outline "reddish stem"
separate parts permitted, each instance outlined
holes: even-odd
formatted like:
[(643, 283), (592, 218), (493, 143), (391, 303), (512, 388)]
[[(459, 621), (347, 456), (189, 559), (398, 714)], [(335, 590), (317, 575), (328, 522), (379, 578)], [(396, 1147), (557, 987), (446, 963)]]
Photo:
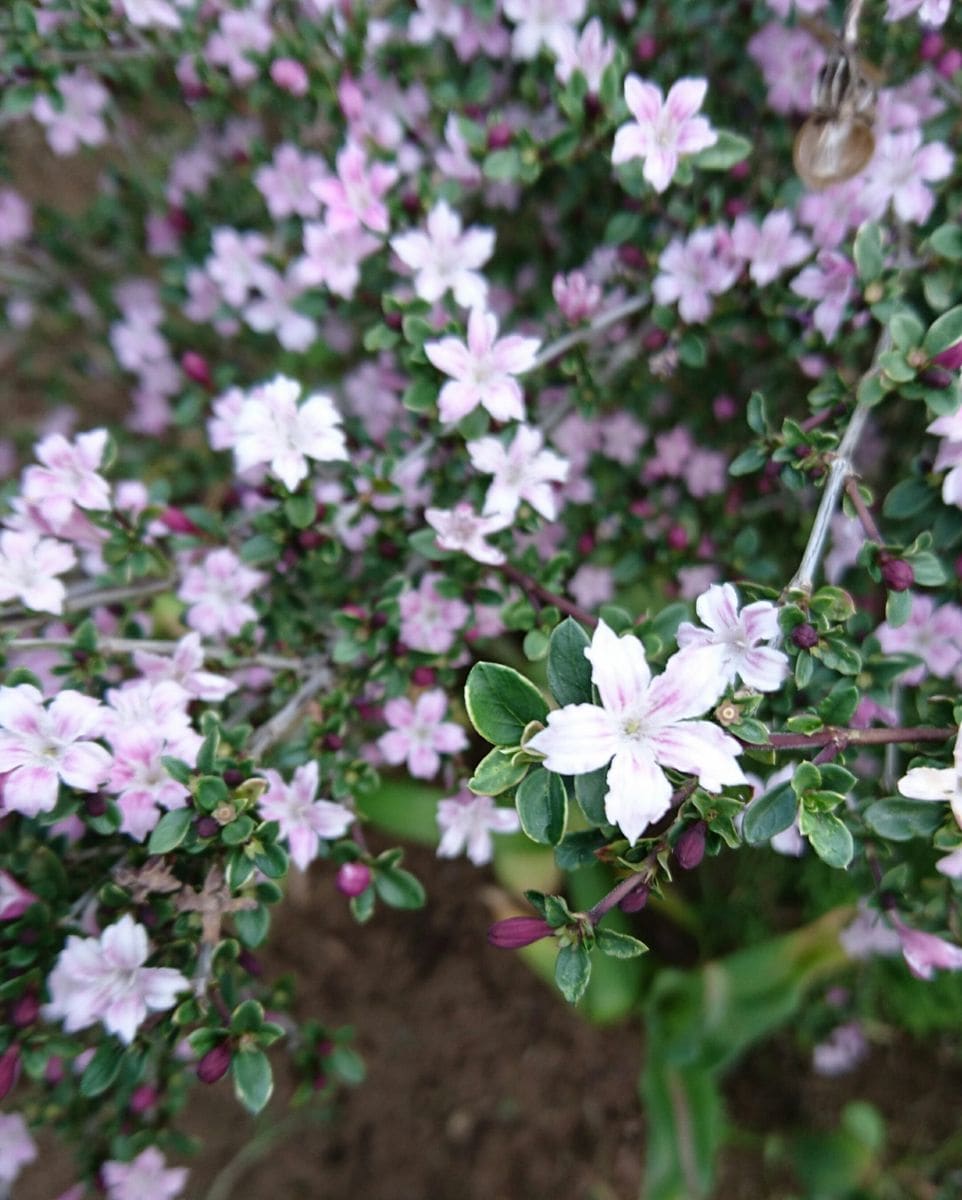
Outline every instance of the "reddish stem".
[[(829, 727), (811, 734), (801, 734), (786, 732), (769, 734), (768, 745), (778, 750), (810, 749), (832, 745), (839, 751), (851, 745), (882, 745), (897, 743), (941, 742), (955, 736), (958, 731), (953, 727), (920, 726), (864, 729), (853, 729)], [(744, 746), (756, 746), (760, 744), (740, 739)]]
[(878, 545), (884, 545), (884, 540), (876, 523), (860, 492), (854, 476), (849, 476), (845, 484), (845, 490), (848, 497), (856, 511), (858, 518), (867, 537)]
[(598, 618), (589, 612), (561, 596), (546, 589), (530, 576), (510, 563), (504, 563), (497, 568), (507, 578), (518, 584), (529, 597), (537, 597), (539, 601), (556, 607), (561, 611), (592, 628), (597, 626)]

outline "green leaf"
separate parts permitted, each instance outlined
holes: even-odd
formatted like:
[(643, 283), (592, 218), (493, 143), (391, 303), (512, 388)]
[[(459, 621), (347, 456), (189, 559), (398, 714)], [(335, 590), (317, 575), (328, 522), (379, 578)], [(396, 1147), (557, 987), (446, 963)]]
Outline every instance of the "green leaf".
[(892, 797), (880, 800), (870, 806), (865, 813), (866, 823), (874, 832), (891, 841), (900, 842), (919, 837), (930, 837), (944, 820), (946, 810), (943, 804)]
[(234, 915), (234, 923), (238, 936), (245, 946), (254, 949), (263, 943), (269, 931), (270, 923), (270, 913), (265, 905), (258, 905), (253, 909), (237, 911)]
[(426, 902), (426, 894), (423, 886), (413, 874), (395, 865), (384, 867), (375, 867), (374, 885), (378, 895), (388, 906), (399, 909), (417, 909), (423, 907)]
[(925, 587), (937, 587), (945, 584), (949, 581), (949, 576), (941, 560), (933, 552), (924, 550), (914, 553), (906, 553), (905, 558), (913, 568), (916, 584)]
[(926, 483), (917, 479), (905, 479), (895, 486), (887, 495), (883, 505), (883, 513), (886, 517), (901, 520), (916, 516), (930, 506), (933, 499), (933, 491)]
[(596, 945), (600, 952), (610, 957), (621, 959), (633, 958), (639, 956), (647, 951), (648, 947), (638, 939), (630, 935), (613, 930), (599, 928), (596, 932)]
[(841, 674), (855, 676), (861, 671), (862, 665), (860, 653), (840, 636), (829, 635), (823, 639), (814, 650), (827, 668)]
[(899, 351), (906, 352), (919, 346), (925, 333), (925, 327), (920, 318), (908, 310), (901, 310), (894, 315), (889, 323), (889, 328), (893, 344)]
[(925, 336), (923, 343), (923, 350), (932, 357), (953, 346), (962, 339), (962, 305), (955, 307), (944, 313), (931, 325)]
[(420, 378), (411, 383), (402, 395), (402, 403), (408, 410), (417, 413), (424, 413), (432, 411), (439, 393), (437, 381), (425, 378)]
[(752, 802), (745, 812), (742, 829), (745, 840), (749, 845), (758, 846), (769, 842), (771, 838), (789, 828), (794, 821), (797, 813), (797, 799), (790, 785), (786, 782)]
[(947, 223), (935, 230), (929, 239), (929, 245), (939, 256), (950, 261), (962, 261), (962, 226), (955, 223)]
[(608, 824), (605, 809), (605, 797), (608, 789), (607, 782), (608, 767), (604, 767), (595, 771), (575, 776), (575, 794), (579, 805), (588, 821), (597, 826)]
[(795, 664), (794, 675), (796, 684), (799, 689), (805, 689), (810, 682), (814, 674), (815, 666), (814, 661), (810, 653), (803, 651), (797, 655)]
[(746, 411), (746, 419), (751, 430), (762, 437), (769, 432), (769, 418), (766, 408), (765, 398), (761, 392), (753, 391), (749, 398)]
[(157, 855), (166, 853), (174, 849), (182, 843), (190, 828), (195, 814), (193, 810), (185, 807), (165, 813), (151, 833), (148, 843), (148, 852)]
[(821, 774), (818, 766), (809, 762), (801, 762), (796, 768), (790, 785), (796, 796), (801, 797), (804, 792), (817, 789), (821, 786)]
[(516, 148), (510, 147), (492, 151), (486, 155), (482, 165), (482, 171), (486, 178), (502, 182), (509, 182), (517, 179), (521, 171), (521, 157), (519, 152)]
[(545, 845), (557, 845), (563, 837), (567, 815), (567, 793), (560, 776), (536, 766), (518, 787), (516, 794), (516, 804), (523, 831), (535, 842)]
[(802, 808), (799, 818), (800, 831), (808, 840), (814, 851), (827, 865), (839, 869), (845, 869), (851, 863), (854, 853), (854, 843), (850, 831), (840, 818), (829, 812), (812, 812)]
[(834, 792), (844, 795), (853, 789), (857, 780), (853, 772), (835, 763), (826, 763), (820, 765), (821, 786)]
[(234, 1011), (231, 1018), (231, 1031), (236, 1034), (242, 1034), (258, 1031), (264, 1023), (265, 1015), (263, 1007), (260, 1003), (253, 999), (249, 999), (242, 1002)]
[(691, 160), (696, 167), (707, 170), (727, 170), (748, 157), (752, 151), (752, 142), (742, 136), (727, 130), (718, 129), (716, 143), (696, 153)]
[(255, 828), (255, 823), (250, 816), (243, 814), (223, 827), (221, 835), (222, 841), (228, 845), (241, 845), (249, 840)]
[(313, 496), (308, 493), (292, 495), (287, 498), (284, 503), (284, 514), (291, 525), (297, 529), (306, 529), (314, 522), (317, 510), (317, 505)]
[(161, 757), (161, 763), (168, 774), (176, 781), (185, 786), (190, 785), (192, 768), (185, 761), (166, 755)]
[(854, 241), (854, 257), (859, 276), (864, 284), (871, 283), (881, 275), (884, 267), (884, 260), (881, 231), (876, 223), (870, 222), (862, 225), (856, 234)]
[(751, 445), (734, 459), (727, 470), (729, 474), (736, 477), (750, 474), (762, 469), (768, 461), (768, 454), (764, 447), (756, 445)]
[(364, 1061), (358, 1053), (349, 1046), (341, 1045), (336, 1045), (331, 1053), (327, 1057), (325, 1062), (330, 1071), (347, 1084), (355, 1086), (363, 1082), (366, 1075), (366, 1070)]
[(527, 773), (529, 764), (525, 763), (514, 764), (500, 749), (495, 748), (481, 760), (467, 786), (470, 790), (479, 795), (497, 796), (518, 784)]
[(893, 628), (897, 628), (905, 624), (911, 615), (912, 605), (912, 594), (908, 591), (887, 593), (885, 613), (887, 623)]
[(478, 663), (470, 671), (465, 688), (465, 703), (468, 715), (478, 733), (494, 745), (511, 746), (518, 744), (526, 726), (532, 721), (546, 721), (548, 707), (540, 692), (531, 682), (514, 669), (500, 664)]
[(265, 846), (262, 851), (254, 856), (254, 865), (270, 878), (283, 878), (287, 873), (289, 865), (288, 855), (282, 846), (275, 844)]
[(581, 625), (571, 617), (567, 617), (552, 633), (549, 646), (547, 669), (548, 685), (557, 703), (561, 706), (582, 703), (590, 703), (592, 699), (591, 680), (591, 664), (585, 654), (585, 649), (590, 646), (590, 639)]
[(262, 1051), (255, 1049), (239, 1050), (233, 1055), (231, 1063), (235, 1094), (240, 1103), (253, 1114), (259, 1113), (267, 1104), (273, 1091), (273, 1081), (271, 1067), (266, 1055)]
[(571, 1004), (575, 1004), (580, 1000), (588, 986), (591, 970), (591, 962), (589, 952), (583, 944), (579, 943), (573, 945), (563, 946), (559, 950), (555, 967), (555, 981), (564, 998)]
[(853, 684), (846, 681), (840, 681), (818, 707), (818, 713), (823, 722), (828, 725), (847, 725), (855, 711), (859, 702), (860, 694), (858, 688)]
[(114, 1083), (120, 1071), (125, 1051), (125, 1046), (113, 1037), (100, 1044), (84, 1071), (80, 1083), (80, 1093), (85, 1097), (91, 1098), (102, 1094)]

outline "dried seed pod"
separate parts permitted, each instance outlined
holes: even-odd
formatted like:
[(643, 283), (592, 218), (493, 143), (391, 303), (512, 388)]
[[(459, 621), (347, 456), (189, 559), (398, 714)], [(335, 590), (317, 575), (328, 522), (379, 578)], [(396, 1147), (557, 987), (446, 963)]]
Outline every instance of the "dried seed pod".
[(818, 190), (851, 178), (867, 166), (874, 152), (875, 142), (872, 127), (875, 113), (876, 89), (852, 47), (844, 45), (835, 50), (822, 69), (815, 87), (814, 110), (797, 134), (794, 145), (793, 158), (796, 171), (806, 186)]

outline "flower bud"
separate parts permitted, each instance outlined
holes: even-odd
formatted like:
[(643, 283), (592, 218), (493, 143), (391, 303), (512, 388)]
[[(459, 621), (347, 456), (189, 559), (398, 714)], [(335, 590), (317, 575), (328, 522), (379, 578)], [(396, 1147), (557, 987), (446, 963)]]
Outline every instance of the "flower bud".
[(181, 368), (190, 380), (209, 390), (213, 388), (214, 384), (209, 365), (205, 357), (194, 351), (186, 351), (181, 358)]
[(681, 869), (690, 870), (696, 868), (703, 860), (706, 842), (707, 826), (704, 821), (698, 821), (684, 830), (675, 845), (674, 850), (675, 857)]
[(211, 816), (204, 816), (195, 821), (195, 829), (199, 837), (204, 838), (214, 837), (219, 833), (220, 827), (219, 823)]
[(534, 917), (518, 916), (499, 921), (490, 927), (487, 934), (488, 943), (499, 948), (513, 949), (520, 948), (552, 935), (552, 927), (543, 919)]
[(143, 1084), (136, 1088), (130, 1097), (129, 1106), (132, 1113), (139, 1114), (144, 1113), (155, 1106), (159, 1096), (157, 1089), (149, 1084)]
[(12, 1044), (0, 1057), (0, 1100), (6, 1097), (13, 1089), (19, 1077), (20, 1069), (20, 1052), (18, 1044)]
[(933, 61), (941, 55), (945, 47), (944, 39), (937, 33), (930, 31), (923, 36), (921, 43), (919, 54), (922, 59), (929, 62)]
[(650, 892), (650, 888), (648, 884), (641, 884), (625, 895), (619, 903), (618, 907), (625, 913), (634, 913), (642, 910), (645, 906), (649, 897)]
[(433, 685), (435, 678), (435, 674), (432, 668), (425, 666), (417, 666), (412, 672), (412, 682), (417, 686), (422, 686), (427, 687)]
[(356, 897), (365, 891), (371, 884), (371, 870), (366, 864), (358, 862), (349, 862), (341, 865), (336, 873), (335, 885), (342, 894), (349, 897)]
[(794, 628), (791, 635), (792, 642), (800, 649), (807, 650), (813, 648), (819, 642), (819, 635), (816, 629), (809, 623), (802, 623)]
[(245, 948), (241, 950), (238, 956), (238, 965), (251, 976), (258, 978), (263, 975), (263, 967), (259, 958)]
[(303, 97), (309, 89), (309, 78), (307, 70), (299, 61), (289, 58), (282, 58), (275, 60), (270, 66), (270, 77), (277, 87), (296, 97)]
[(11, 1005), (10, 1014), (11, 1023), (17, 1028), (25, 1028), (33, 1024), (39, 1015), (40, 1007), (39, 997), (36, 992), (29, 990), (22, 995)]
[(680, 551), (685, 549), (688, 544), (688, 534), (684, 527), (680, 525), (673, 525), (668, 531), (666, 537), (667, 545), (673, 550)]
[(500, 122), (490, 127), (487, 136), (487, 144), (489, 150), (494, 150), (503, 149), (509, 147), (513, 139), (513, 132), (510, 126), (504, 122)]
[(206, 1084), (214, 1084), (226, 1074), (231, 1065), (232, 1053), (229, 1041), (224, 1041), (213, 1047), (205, 1053), (198, 1064), (196, 1073), (200, 1081)]
[(962, 53), (956, 48), (950, 48), (943, 56), (939, 62), (937, 68), (938, 72), (943, 78), (952, 79), (962, 68)]
[(84, 802), (85, 811), (91, 817), (95, 818), (103, 816), (107, 810), (107, 800), (97, 792), (88, 796)]
[(172, 507), (167, 507), (161, 513), (159, 518), (162, 524), (172, 533), (197, 535), (202, 532), (197, 525), (193, 522), (179, 509)]
[(658, 51), (657, 41), (652, 33), (643, 33), (638, 38), (635, 44), (635, 55), (638, 60), (642, 62), (648, 62), (655, 58)]
[(936, 364), (949, 370), (956, 370), (962, 367), (962, 340), (953, 344), (935, 356), (932, 361)]
[(881, 572), (882, 580), (889, 591), (900, 592), (908, 590), (913, 584), (915, 580), (915, 575), (911, 564), (901, 559), (891, 558), (885, 560), (881, 566)]

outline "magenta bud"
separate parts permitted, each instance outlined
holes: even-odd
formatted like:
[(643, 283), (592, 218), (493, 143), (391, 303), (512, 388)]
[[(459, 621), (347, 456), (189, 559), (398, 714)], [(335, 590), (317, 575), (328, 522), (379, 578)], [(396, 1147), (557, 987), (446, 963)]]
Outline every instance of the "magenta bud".
[(130, 1098), (129, 1103), (130, 1110), (136, 1114), (141, 1114), (154, 1107), (159, 1096), (157, 1089), (151, 1085), (145, 1084), (135, 1089)]
[(658, 50), (657, 42), (653, 34), (645, 33), (640, 35), (635, 44), (635, 54), (638, 60), (644, 62), (648, 62), (655, 58)]
[(197, 535), (201, 533), (199, 527), (193, 522), (179, 509), (172, 507), (166, 507), (160, 515), (160, 521), (172, 533)]
[(666, 332), (660, 329), (655, 328), (648, 331), (644, 334), (642, 341), (643, 348), (650, 353), (654, 353), (663, 348), (668, 343), (668, 336)]
[(792, 642), (800, 649), (808, 650), (814, 647), (819, 641), (819, 635), (816, 629), (810, 623), (802, 623), (794, 628), (791, 635)]
[(955, 48), (947, 50), (939, 62), (937, 68), (938, 72), (943, 78), (950, 79), (954, 77), (962, 67), (962, 52)]
[(344, 745), (344, 741), (342, 737), (334, 733), (330, 733), (324, 736), (323, 743), (324, 748), (332, 752), (336, 752), (342, 749)]
[(315, 549), (324, 543), (326, 537), (317, 530), (304, 530), (298, 536), (298, 543), (302, 549), (309, 550)]
[(19, 1077), (20, 1069), (20, 1055), (19, 1046), (13, 1044), (0, 1057), (0, 1100), (7, 1096), (13, 1089)]
[(930, 31), (923, 36), (920, 47), (920, 57), (925, 61), (931, 62), (938, 58), (942, 53), (945, 47), (944, 39), (937, 33)]
[(296, 97), (303, 97), (309, 91), (309, 78), (307, 70), (299, 61), (289, 58), (275, 59), (270, 68), (270, 77), (277, 87)]
[(618, 258), (622, 265), (630, 269), (639, 270), (643, 270), (647, 265), (647, 260), (645, 255), (641, 249), (635, 246), (628, 244), (622, 244), (618, 249)]
[(195, 830), (198, 836), (202, 838), (210, 838), (216, 836), (220, 829), (219, 823), (211, 816), (202, 816), (195, 823)]
[(626, 913), (634, 913), (642, 910), (645, 906), (649, 897), (650, 891), (650, 887), (646, 884), (641, 884), (625, 895), (619, 903), (619, 908)]
[(936, 364), (949, 370), (956, 370), (962, 367), (962, 340), (946, 349), (934, 357), (932, 361)]
[(412, 682), (417, 686), (422, 686), (427, 687), (432, 686), (435, 681), (435, 673), (432, 668), (425, 666), (417, 666), (412, 672)]
[(224, 783), (229, 787), (237, 787), (245, 781), (246, 777), (246, 773), (237, 768), (227, 768), (223, 774)]
[(181, 368), (190, 380), (208, 389), (213, 389), (213, 380), (207, 360), (201, 355), (194, 351), (186, 351), (181, 358)]
[(85, 800), (84, 805), (86, 813), (91, 817), (95, 818), (103, 816), (107, 810), (107, 800), (97, 792), (88, 796)]
[(487, 938), (490, 944), (499, 948), (512, 949), (520, 948), (552, 935), (553, 929), (544, 919), (532, 917), (520, 916), (504, 919), (494, 924), (488, 929)]
[(500, 122), (490, 127), (487, 136), (487, 145), (490, 150), (494, 150), (507, 148), (511, 143), (513, 139), (513, 131), (508, 123)]
[(225, 1041), (215, 1046), (205, 1053), (198, 1064), (196, 1073), (201, 1082), (208, 1084), (214, 1084), (226, 1074), (231, 1065), (232, 1053), (229, 1041)]
[(595, 539), (592, 533), (586, 532), (579, 536), (577, 544), (577, 550), (580, 555), (587, 556), (595, 549)]
[(314, 1078), (312, 1087), (315, 1091), (319, 1092), (325, 1089), (328, 1083), (328, 1078), (323, 1072), (319, 1072)]
[(63, 1060), (58, 1056), (52, 1056), (47, 1062), (44, 1071), (44, 1078), (45, 1082), (53, 1086), (61, 1082), (65, 1074)]
[(668, 531), (666, 538), (669, 548), (678, 551), (684, 550), (688, 544), (688, 534), (684, 527), (679, 525), (674, 525)]
[(908, 590), (913, 584), (915, 580), (915, 574), (911, 564), (902, 559), (892, 558), (884, 561), (881, 566), (881, 572), (882, 580), (888, 590), (894, 592), (900, 592)]
[(370, 868), (366, 864), (358, 862), (349, 862), (341, 865), (338, 870), (335, 879), (335, 885), (342, 894), (349, 897), (355, 897), (363, 893), (370, 885), (372, 876)]
[(39, 1015), (40, 1003), (38, 995), (33, 991), (27, 991), (12, 1004), (10, 1012), (11, 1023), (17, 1028), (25, 1028), (33, 1024)]
[(696, 868), (704, 858), (706, 841), (707, 827), (705, 821), (698, 821), (684, 830), (675, 845), (674, 850), (675, 857), (680, 867), (686, 870), (690, 870)]

